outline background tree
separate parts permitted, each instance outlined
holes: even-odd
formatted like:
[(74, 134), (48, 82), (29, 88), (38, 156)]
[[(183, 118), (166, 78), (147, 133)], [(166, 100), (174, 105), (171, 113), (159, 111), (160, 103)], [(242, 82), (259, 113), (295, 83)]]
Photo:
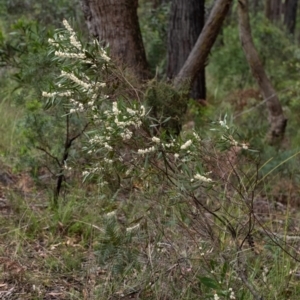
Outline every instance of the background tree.
[(199, 71), (204, 68), (206, 60), (217, 37), (219, 33), (222, 26), (224, 20), (228, 12), (233, 1), (231, 0), (217, 0), (215, 3), (207, 21), (195, 45), (189, 55), (183, 66), (178, 74), (175, 79), (175, 84), (178, 88), (187, 81), (193, 82)]
[[(118, 59), (122, 62), (131, 67), (138, 77), (143, 78), (148, 78), (148, 67), (137, 16), (137, 10), (138, 0), (132, 0), (113, 1), (103, 0), (94, 1), (86, 0), (82, 0), (82, 5), (89, 30), (91, 34), (99, 39), (104, 41), (110, 45), (111, 52), (111, 56)], [(232, 2), (232, 0), (217, 0), (214, 5), (207, 23), (184, 64), (176, 76), (175, 86), (188, 80), (192, 83), (201, 69), (202, 71), (210, 51), (215, 41)], [(199, 10), (204, 10), (202, 5)]]
[(253, 0), (252, 3), (252, 9), (255, 14), (259, 11), (260, 1), (261, 0)]
[(110, 46), (110, 55), (116, 60), (131, 68), (138, 78), (145, 79), (149, 77), (149, 70), (141, 34), (137, 12), (138, 4), (138, 0), (97, 0), (93, 1), (89, 0), (81, 0), (81, 2), (86, 21), (90, 34), (94, 37)]
[(281, 16), (283, 11), (283, 5), (282, 0), (266, 0), (265, 3), (265, 14), (267, 18), (273, 22), (277, 22), (281, 20)]
[(254, 44), (252, 37), (249, 16), (248, 0), (239, 0), (238, 5), (239, 25), (240, 37), (245, 55), (253, 75), (255, 78), (263, 96), (267, 106), (269, 114), (269, 118), (270, 128), (268, 139), (271, 144), (274, 144), (282, 141), (284, 134), (286, 126), (287, 120), (283, 113), (282, 107), (277, 96), (276, 92), (267, 76)]
[[(168, 59), (167, 74), (168, 78), (173, 78), (178, 74), (180, 70), (194, 46), (201, 32), (205, 22), (205, 9), (204, 0), (173, 0), (171, 8), (168, 38)], [(205, 67), (203, 66), (195, 77), (192, 90), (192, 97), (195, 99), (206, 99), (205, 71)]]
[(285, 1), (284, 10), (284, 23), (287, 29), (290, 34), (294, 34), (296, 25), (297, 12), (298, 4), (298, 0), (287, 0)]
[[(253, 0), (249, 2), (249, 11), (255, 15), (260, 14), (258, 13), (262, 13), (262, 15), (265, 11), (266, 1), (268, 0)], [(236, 9), (235, 10), (236, 12)]]
[[(212, 10), (206, 23), (194, 46), (191, 51), (180, 70), (174, 79), (174, 85), (176, 92), (172, 95), (171, 102), (173, 113), (170, 113), (170, 104), (164, 99), (168, 99), (171, 97), (166, 97), (164, 93), (159, 93), (151, 88), (150, 99), (157, 99), (158, 94), (162, 94), (161, 100), (155, 102), (160, 102), (160, 105), (150, 105), (154, 107), (153, 111), (169, 111), (170, 122), (167, 125), (167, 132), (179, 133), (182, 125), (181, 120), (183, 114), (186, 110), (188, 95), (185, 91), (192, 88), (192, 84), (200, 71), (204, 69), (208, 56), (222, 26), (224, 20), (231, 6), (232, 0), (217, 0), (214, 5)], [(179, 110), (181, 113), (177, 114)]]

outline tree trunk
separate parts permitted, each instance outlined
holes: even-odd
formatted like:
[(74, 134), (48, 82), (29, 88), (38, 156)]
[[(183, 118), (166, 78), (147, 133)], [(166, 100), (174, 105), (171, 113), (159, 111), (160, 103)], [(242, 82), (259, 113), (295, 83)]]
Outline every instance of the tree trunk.
[(281, 21), (281, 17), (283, 12), (283, 5), (282, 0), (265, 0), (265, 14), (266, 16), (270, 21), (275, 22)]
[(285, 4), (284, 15), (284, 23), (287, 29), (290, 34), (294, 34), (295, 30), (297, 13), (298, 4), (298, 0), (286, 0)]
[(259, 12), (260, 2), (259, 0), (253, 0), (252, 5), (252, 10), (255, 15)]
[(282, 20), (283, 10), (283, 5), (282, 0), (273, 0), (274, 5), (273, 10), (274, 8), (274, 21), (280, 21)]
[(195, 45), (189, 55), (186, 61), (178, 74), (175, 78), (174, 83), (178, 89), (188, 81), (193, 82), (199, 71), (203, 69), (207, 60), (208, 56), (215, 41), (230, 7), (233, 0), (216, 0), (215, 4), (205, 25)]
[(116, 61), (128, 66), (135, 74), (139, 79), (147, 79), (149, 76), (149, 71), (144, 47), (143, 43), (137, 15), (138, 0), (81, 0), (81, 2), (86, 21), (90, 34), (101, 42), (104, 42), (110, 46), (110, 56)]
[(284, 136), (287, 120), (284, 115), (281, 105), (274, 89), (264, 70), (263, 66), (253, 42), (250, 25), (248, 10), (248, 0), (239, 0), (238, 5), (238, 12), (239, 30), (240, 38), (245, 55), (253, 75), (256, 80), (267, 106), (269, 117), (270, 129), (268, 135), (268, 140), (270, 144), (277, 144), (281, 142)]
[[(205, 11), (204, 0), (173, 0), (171, 8), (170, 21), (168, 35), (168, 57), (167, 76), (172, 79), (177, 75), (184, 64), (195, 44), (203, 28), (205, 20)], [(195, 99), (206, 99), (205, 71), (205, 67), (203, 66), (195, 77), (193, 84), (192, 92), (191, 96)]]
[(270, 21), (272, 17), (271, 10), (271, 1), (273, 0), (265, 0), (265, 13), (266, 19), (267, 17)]

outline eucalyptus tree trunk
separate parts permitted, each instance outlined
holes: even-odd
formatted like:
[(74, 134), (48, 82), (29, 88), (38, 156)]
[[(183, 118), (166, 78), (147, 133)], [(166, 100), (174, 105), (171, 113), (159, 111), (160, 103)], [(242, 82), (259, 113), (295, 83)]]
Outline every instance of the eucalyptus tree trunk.
[(82, 7), (90, 34), (101, 42), (109, 45), (110, 49), (110, 56), (116, 61), (130, 68), (139, 79), (147, 79), (149, 76), (149, 71), (144, 47), (140, 30), (137, 12), (138, 4), (138, 0), (81, 0)]
[(284, 15), (284, 23), (287, 29), (290, 34), (294, 34), (295, 30), (297, 14), (298, 2), (298, 0), (286, 0), (285, 4)]
[(256, 80), (262, 94), (268, 110), (269, 115), (268, 119), (270, 126), (269, 132), (267, 138), (270, 144), (279, 144), (282, 140), (284, 136), (287, 120), (283, 112), (282, 107), (278, 98), (276, 92), (267, 76), (262, 63), (253, 42), (249, 18), (248, 0), (239, 0), (238, 5), (238, 12), (239, 30), (240, 38), (245, 55), (252, 73)]
[(209, 54), (214, 43), (221, 29), (224, 20), (228, 12), (233, 0), (216, 0), (213, 8), (205, 24), (203, 29), (194, 46), (187, 59), (178, 74), (175, 78), (174, 83), (176, 88), (180, 89), (187, 82), (193, 82), (200, 70), (204, 68), (206, 62)]
[[(177, 75), (184, 64), (195, 44), (203, 28), (205, 21), (205, 9), (204, 0), (172, 0), (168, 36), (168, 55), (167, 76), (172, 79)], [(206, 99), (205, 69), (205, 65), (199, 70), (194, 79), (191, 96), (195, 99)]]

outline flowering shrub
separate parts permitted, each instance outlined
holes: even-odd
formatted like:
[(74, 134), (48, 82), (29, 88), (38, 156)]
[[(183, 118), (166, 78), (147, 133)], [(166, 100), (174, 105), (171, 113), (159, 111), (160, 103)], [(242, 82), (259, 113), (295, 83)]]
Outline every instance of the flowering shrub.
[[(162, 131), (161, 137), (155, 136), (151, 130), (151, 126), (155, 126), (155, 121), (147, 116), (152, 107), (145, 108), (140, 100), (125, 100), (121, 97), (115, 100), (114, 90), (107, 88), (105, 80), (109, 77), (110, 68), (113, 68), (105, 49), (101, 47), (96, 40), (90, 48), (85, 48), (78, 40), (75, 33), (66, 20), (63, 21), (66, 31), (59, 32), (49, 41), (56, 59), (61, 62), (62, 71), (55, 85), (55, 91), (51, 92), (44, 91), (42, 95), (47, 99), (47, 107), (59, 104), (67, 108), (66, 113), (71, 119), (73, 114), (85, 116), (88, 120), (90, 130), (86, 132), (87, 140), (84, 148), (91, 157), (98, 162), (92, 162), (92, 166), (83, 172), (84, 177), (92, 175), (99, 175), (101, 185), (108, 183), (104, 180), (107, 169), (114, 169), (123, 172), (119, 176), (128, 176), (131, 172), (140, 178), (142, 172), (147, 172), (144, 168), (145, 160), (157, 159), (159, 155), (163, 158), (165, 165), (170, 167), (175, 172), (183, 172), (183, 167), (188, 170), (188, 164), (196, 161), (197, 157), (201, 152), (201, 141), (196, 131), (184, 137), (176, 137), (166, 140)], [(199, 159), (199, 164), (194, 166), (195, 172), (189, 170), (190, 179), (195, 178), (203, 182), (211, 182), (204, 175), (200, 175), (204, 170)]]
[[(53, 86), (54, 91), (41, 93), (47, 102), (46, 106), (51, 107), (56, 105), (64, 107), (66, 116), (70, 119), (79, 117), (86, 120), (84, 149), (89, 156), (89, 165), (82, 173), (84, 180), (92, 176), (97, 176), (101, 187), (110, 186), (110, 179), (117, 178), (120, 184), (110, 192), (114, 193), (122, 186), (123, 181), (132, 183), (139, 180), (144, 187), (162, 176), (168, 185), (175, 185), (187, 194), (203, 185), (214, 186), (218, 185), (218, 176), (224, 179), (228, 168), (234, 167), (234, 160), (242, 150), (247, 150), (249, 146), (245, 143), (240, 143), (234, 139), (234, 130), (227, 125), (226, 118), (215, 124), (212, 129), (215, 133), (210, 140), (202, 140), (196, 131), (187, 132), (178, 136), (167, 134), (163, 129), (158, 133), (151, 128), (157, 128), (159, 121), (152, 117), (149, 113), (153, 107), (146, 107), (138, 93), (134, 100), (110, 85), (109, 81), (114, 77), (115, 68), (105, 49), (95, 40), (92, 45), (84, 46), (77, 38), (75, 33), (66, 20), (63, 21), (66, 30), (57, 32), (49, 42), (52, 49), (50, 53), (54, 53), (55, 59), (61, 65), (61, 73)], [(214, 159), (218, 165), (219, 171), (212, 170), (213, 163), (207, 163), (211, 158), (215, 146), (225, 149), (231, 149), (231, 157), (226, 164), (217, 162), (218, 153)], [(134, 89), (132, 85), (124, 80), (127, 89)], [(63, 160), (61, 164), (65, 166), (67, 162)], [(214, 178), (208, 177), (211, 172)], [(82, 128), (76, 131), (81, 132)], [(65, 152), (70, 150), (65, 148)]]
[[(240, 231), (238, 226), (245, 226), (245, 215), (249, 224), (253, 221), (251, 206), (256, 179), (247, 160), (250, 153), (248, 143), (237, 141), (235, 130), (223, 119), (213, 125), (211, 138), (203, 140), (195, 130), (183, 132), (177, 137), (159, 124), (169, 121), (164, 110), (165, 120), (157, 120), (151, 113), (152, 107), (148, 105), (143, 95), (120, 72), (111, 60), (106, 50), (96, 41), (89, 45), (83, 45), (77, 38), (73, 30), (65, 19), (65, 30), (59, 31), (49, 40), (52, 54), (61, 67), (61, 72), (50, 90), (42, 93), (48, 108), (56, 106), (64, 107), (67, 120), (79, 118), (86, 121), (86, 126), (72, 130), (79, 133), (73, 137), (82, 137), (83, 149), (88, 156), (88, 162), (82, 174), (83, 181), (93, 177), (97, 178), (102, 195), (113, 199), (119, 194), (127, 199), (137, 197), (144, 200), (138, 211), (132, 210), (131, 221), (125, 221), (125, 236), (121, 230), (123, 222), (117, 223), (120, 204), (104, 208), (105, 232), (102, 244), (99, 248), (99, 256), (104, 265), (113, 260), (123, 271), (125, 262), (130, 255), (130, 247), (136, 242), (133, 237), (150, 226), (153, 233), (157, 231), (156, 223), (163, 213), (165, 220), (169, 219), (169, 212), (175, 204), (180, 212), (177, 218), (181, 224), (194, 224), (189, 234), (193, 231), (194, 247), (190, 246), (194, 254), (199, 252), (204, 265), (209, 269), (208, 259), (213, 251), (220, 251), (210, 241), (221, 243), (220, 234), (236, 241), (238, 237), (243, 241), (241, 245), (236, 244), (236, 251), (242, 247), (246, 239), (251, 237), (253, 227)], [(232, 278), (225, 278), (222, 269), (214, 267), (214, 279), (200, 275), (199, 282), (210, 299), (220, 299), (219, 294), (235, 300), (235, 292), (230, 286)], [(66, 172), (66, 166), (78, 167), (78, 162), (70, 160), (66, 154), (61, 164), (65, 167), (60, 172)], [(181, 271), (192, 276), (193, 266), (180, 266)], [(242, 270), (241, 259), (237, 258), (237, 268)], [(155, 208), (155, 217), (151, 218), (147, 214)], [(139, 267), (136, 261), (132, 266), (135, 273)], [(199, 248), (199, 243), (205, 244), (206, 252)], [(246, 154), (242, 166), (238, 161)], [(114, 245), (113, 255), (107, 251)], [(157, 241), (157, 245), (164, 245), (164, 242)], [(69, 146), (75, 138), (69, 138)], [(114, 261), (114, 255), (118, 257), (118, 261)], [(252, 285), (245, 279), (247, 286)], [(156, 95), (152, 89), (151, 96)], [(234, 276), (239, 277), (237, 270)], [(65, 153), (71, 150), (65, 148)], [(224, 264), (223, 269), (229, 267)], [(123, 246), (124, 252), (120, 252)], [(220, 276), (220, 280), (215, 279)]]

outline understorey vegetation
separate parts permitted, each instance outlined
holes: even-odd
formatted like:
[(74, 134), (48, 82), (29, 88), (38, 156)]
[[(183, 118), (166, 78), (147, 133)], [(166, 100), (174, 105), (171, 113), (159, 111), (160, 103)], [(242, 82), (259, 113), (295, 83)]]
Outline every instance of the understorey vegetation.
[[(86, 39), (71, 26), (72, 22), (65, 19), (58, 29), (45, 30), (33, 21), (18, 20), (13, 26), (15, 31), (8, 37), (1, 37), (1, 61), (7, 76), (2, 75), (0, 107), (2, 139), (0, 143), (0, 245), (0, 298), (9, 299), (294, 299), (300, 294), (299, 279), (300, 243), (298, 201), (299, 186), (298, 131), (295, 126), (288, 127), (283, 147), (269, 146), (264, 139), (268, 125), (260, 94), (255, 87), (233, 34), (237, 32), (229, 21), (212, 52), (211, 62), (207, 69), (208, 83), (208, 100), (199, 101), (189, 100), (188, 86), (177, 89), (162, 76), (165, 61), (152, 53), (157, 45), (162, 48), (163, 27), (147, 26), (149, 18), (154, 25), (160, 18), (165, 20), (168, 7), (165, 3), (154, 11), (145, 11), (141, 25), (143, 33), (150, 32), (155, 39), (148, 47), (148, 56), (158, 68), (156, 79), (140, 82), (127, 69), (119, 66), (110, 55), (110, 48), (100, 41)], [(297, 124), (298, 98), (296, 75), (299, 65), (296, 46), (287, 38), (282, 42), (282, 31), (264, 20), (256, 30), (262, 36), (271, 30), (276, 34), (275, 39), (288, 45), (283, 51), (286, 61), (273, 76), (283, 100), (283, 107), (291, 125)], [(268, 59), (267, 69), (271, 74), (279, 65)], [(259, 45), (268, 56), (273, 51), (260, 40)], [(230, 65), (225, 58), (231, 50), (236, 54)], [(217, 43), (231, 43), (226, 51)], [(23, 42), (17, 46), (14, 36)]]

